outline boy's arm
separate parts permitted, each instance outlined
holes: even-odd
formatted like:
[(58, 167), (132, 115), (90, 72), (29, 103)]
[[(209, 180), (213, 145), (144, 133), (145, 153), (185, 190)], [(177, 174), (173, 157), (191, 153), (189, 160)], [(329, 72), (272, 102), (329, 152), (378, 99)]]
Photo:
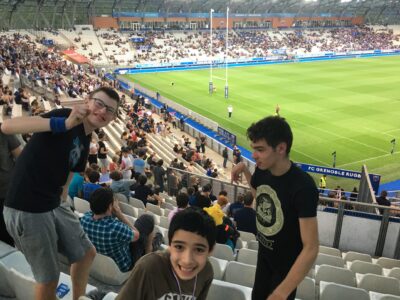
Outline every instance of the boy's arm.
[[(34, 116), (30, 117), (20, 117), (4, 120), (1, 126), (1, 131), (5, 134), (20, 134), (42, 132), (46, 132), (51, 131), (50, 122), (50, 118), (45, 118), (38, 116)], [(87, 103), (73, 106), (71, 113), (65, 122), (66, 129), (68, 130), (82, 123), (83, 119), (90, 113)]]
[(235, 183), (234, 182), (238, 183), (239, 177), (240, 174), (243, 173), (249, 186), (254, 198), (256, 195), (256, 191), (251, 185), (251, 179), (252, 175), (248, 168), (244, 162), (240, 162), (233, 167), (231, 173), (231, 183)]
[(286, 299), (290, 294), (301, 282), (305, 277), (312, 266), (317, 256), (319, 243), (318, 240), (318, 230), (316, 217), (312, 217), (310, 218), (299, 218), (300, 231), (303, 247), (303, 248), (286, 277), (267, 299), (270, 300), (277, 300)]

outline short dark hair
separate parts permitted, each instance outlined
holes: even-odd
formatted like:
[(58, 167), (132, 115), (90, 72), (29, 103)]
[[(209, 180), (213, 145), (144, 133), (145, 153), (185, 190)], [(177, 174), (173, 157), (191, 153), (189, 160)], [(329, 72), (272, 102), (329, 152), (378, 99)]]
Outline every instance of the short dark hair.
[(223, 196), (227, 197), (228, 194), (227, 191), (223, 190), (222, 189), (219, 193), (219, 195), (223, 195)]
[(163, 164), (163, 160), (161, 159), (157, 161), (157, 165), (161, 167)]
[(252, 204), (254, 200), (254, 198), (252, 192), (247, 192), (245, 193), (243, 199), (244, 197), (243, 203), (244, 201), (244, 205), (248, 206), (252, 205)]
[(108, 97), (116, 101), (118, 106), (119, 106), (120, 100), (119, 94), (112, 88), (104, 86), (101, 87), (93, 91), (89, 94), (89, 98), (91, 98), (96, 94), (100, 92), (104, 92)]
[(204, 211), (193, 207), (189, 207), (175, 214), (171, 221), (168, 232), (169, 244), (171, 245), (172, 240), (174, 235), (177, 230), (182, 230), (194, 233), (206, 238), (210, 252), (214, 248), (216, 241), (216, 228), (215, 221)]
[(99, 188), (92, 193), (89, 198), (90, 207), (91, 211), (95, 214), (102, 214), (106, 212), (110, 205), (114, 200), (114, 196), (113, 191), (109, 188)]
[(101, 139), (105, 137), (106, 136), (104, 132), (101, 131), (98, 135), (98, 138)]
[(100, 173), (94, 170), (93, 169), (90, 173), (89, 171), (88, 178), (91, 183), (95, 183), (99, 181), (100, 177)]
[(178, 209), (179, 208), (185, 208), (187, 207), (189, 202), (189, 198), (188, 194), (180, 192), (176, 197), (176, 201)]
[(121, 172), (119, 171), (112, 171), (109, 176), (112, 180), (118, 181), (122, 179), (123, 177)]
[(206, 184), (202, 187), (202, 191), (205, 192), (211, 192), (212, 189), (211, 184), (208, 183)]
[(141, 174), (140, 176), (139, 174), (138, 181), (140, 185), (145, 185), (147, 181), (147, 177), (145, 175)]
[(253, 123), (247, 130), (247, 137), (253, 142), (255, 142), (264, 139), (267, 143), (267, 144), (273, 148), (276, 148), (278, 144), (282, 143), (286, 143), (287, 147), (286, 150), (286, 154), (289, 154), (292, 145), (293, 139), (293, 135), (291, 129), (289, 125), (284, 118), (277, 116), (270, 116)]

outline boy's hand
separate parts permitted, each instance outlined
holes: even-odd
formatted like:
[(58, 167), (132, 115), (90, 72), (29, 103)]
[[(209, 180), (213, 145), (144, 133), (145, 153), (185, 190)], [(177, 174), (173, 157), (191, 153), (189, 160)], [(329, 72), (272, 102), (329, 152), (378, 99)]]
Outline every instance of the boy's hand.
[(241, 162), (237, 164), (232, 168), (231, 175), (231, 183), (236, 182), (234, 183), (238, 183), (239, 177), (239, 175), (247, 170), (247, 166), (242, 162)]
[(122, 212), (120, 208), (117, 200), (114, 200), (113, 205), (113, 214), (117, 216), (121, 214), (122, 214)]
[(66, 120), (65, 123), (67, 130), (68, 130), (82, 123), (85, 118), (89, 115), (90, 111), (89, 106), (86, 104), (80, 104), (73, 106), (72, 110), (69, 116)]

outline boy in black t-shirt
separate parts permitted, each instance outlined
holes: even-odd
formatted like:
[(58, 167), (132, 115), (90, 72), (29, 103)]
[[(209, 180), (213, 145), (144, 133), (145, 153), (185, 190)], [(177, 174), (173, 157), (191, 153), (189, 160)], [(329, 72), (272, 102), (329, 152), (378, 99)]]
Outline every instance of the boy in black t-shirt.
[(318, 234), (316, 214), (318, 199), (318, 191), (312, 178), (294, 165), (289, 158), (289, 154), (293, 138), (289, 124), (282, 118), (278, 116), (272, 116), (263, 119), (251, 125), (247, 132), (248, 137), (251, 141), (256, 167), (254, 174), (252, 175), (246, 165), (241, 162), (232, 169), (232, 180), (237, 181), (240, 173), (244, 173), (247, 181), (250, 185), (256, 201), (256, 216), (257, 236), (259, 246), (256, 276), (252, 296), (253, 300), (295, 299), (296, 289), (311, 268), (318, 253)]
[(7, 229), (14, 239), (17, 247), (22, 250), (31, 267), (36, 282), (35, 289), (35, 300), (56, 300), (55, 293), (60, 272), (58, 261), (58, 252), (65, 254), (71, 263), (71, 274), (73, 286), (73, 299), (77, 299), (85, 293), (89, 269), (96, 253), (94, 247), (87, 238), (79, 224), (79, 220), (65, 202), (69, 184), (73, 176), (73, 172), (83, 172), (86, 165), (92, 132), (97, 129), (106, 126), (116, 117), (119, 103), (119, 95), (112, 89), (104, 86), (92, 92), (82, 104), (76, 105), (72, 109), (57, 109), (40, 116), (15, 118), (7, 120), (2, 124), (1, 129), (5, 134), (34, 133), (30, 141), (26, 146), (17, 160), (5, 202), (4, 217)]

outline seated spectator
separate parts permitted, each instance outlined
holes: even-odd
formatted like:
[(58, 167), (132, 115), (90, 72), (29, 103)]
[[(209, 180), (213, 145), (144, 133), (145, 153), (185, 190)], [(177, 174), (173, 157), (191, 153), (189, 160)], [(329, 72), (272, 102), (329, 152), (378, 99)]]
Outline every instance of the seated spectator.
[(117, 296), (116, 300), (135, 299), (184, 299), (182, 297), (194, 299), (206, 299), (209, 288), (213, 279), (213, 272), (211, 264), (207, 260), (215, 244), (216, 232), (214, 221), (204, 212), (189, 208), (177, 213), (171, 222), (168, 233), (169, 241), (169, 246), (168, 250), (149, 254), (140, 259), (135, 266), (130, 277)]
[(139, 185), (134, 189), (135, 193), (134, 197), (137, 199), (141, 200), (144, 204), (146, 207), (149, 198), (154, 194), (151, 188), (147, 185), (146, 186), (147, 181), (147, 177), (144, 175), (139, 175), (138, 180)]
[(244, 197), (244, 195), (243, 194), (239, 194), (235, 202), (230, 205), (228, 211), (228, 217), (233, 218), (236, 211), (244, 207), (243, 203)]
[[(72, 201), (73, 200), (75, 196), (76, 197), (82, 198), (82, 193), (84, 182), (84, 175), (83, 173), (75, 172), (71, 181), (68, 188), (68, 195)], [(89, 168), (88, 167), (85, 171), (86, 174), (86, 170), (89, 174), (89, 169), (91, 173), (91, 171), (93, 171)]]
[(210, 207), (203, 208), (214, 220), (216, 224), (217, 233), (216, 242), (221, 244), (225, 244), (231, 247), (233, 252), (235, 250), (236, 242), (239, 235), (236, 229), (230, 219), (225, 216), (222, 210), (220, 205), (217, 203)]
[(182, 210), (186, 209), (188, 206), (189, 202), (189, 198), (188, 194), (181, 192), (176, 196), (176, 199), (177, 207), (170, 211), (168, 215), (168, 219), (169, 223), (170, 223), (175, 214)]
[(113, 155), (112, 161), (109, 165), (109, 169), (110, 173), (114, 171), (119, 171), (120, 167), (118, 163), (119, 159), (119, 156), (115, 155), (114, 157)]
[(139, 232), (127, 219), (121, 211), (117, 201), (114, 198), (112, 190), (108, 188), (102, 188), (93, 192), (89, 200), (91, 211), (86, 213), (80, 220), (81, 224), (89, 239), (95, 247), (97, 252), (112, 258), (122, 272), (127, 272), (133, 267), (134, 263), (131, 251), (131, 243), (137, 241), (140, 236)]
[(234, 215), (234, 219), (238, 230), (248, 232), (254, 233), (255, 235), (257, 234), (256, 221), (256, 213), (254, 209), (253, 208), (253, 200), (254, 200), (253, 196), (251, 192), (247, 192), (244, 196), (244, 207), (240, 209), (235, 211)]
[(122, 180), (123, 177), (121, 172), (119, 171), (114, 171), (110, 173), (110, 179), (112, 179), (112, 182), (110, 186), (114, 193), (120, 193), (127, 197), (128, 201), (129, 200), (130, 194), (130, 189), (131, 185), (135, 182), (132, 180)]
[(189, 198), (189, 205), (191, 206), (195, 206), (196, 200), (196, 192), (194, 187), (189, 187), (187, 190)]
[(91, 194), (96, 190), (102, 187), (99, 183), (100, 175), (100, 173), (98, 171), (92, 170), (90, 171), (89, 171), (85, 177), (86, 181), (83, 185), (82, 193), (83, 199), (88, 200), (89, 200)]
[(210, 198), (211, 190), (211, 185), (209, 184), (207, 184), (202, 187), (202, 191), (199, 193), (198, 191), (196, 194), (196, 200), (192, 202), (191, 206), (195, 206), (201, 208), (210, 207), (212, 202)]

